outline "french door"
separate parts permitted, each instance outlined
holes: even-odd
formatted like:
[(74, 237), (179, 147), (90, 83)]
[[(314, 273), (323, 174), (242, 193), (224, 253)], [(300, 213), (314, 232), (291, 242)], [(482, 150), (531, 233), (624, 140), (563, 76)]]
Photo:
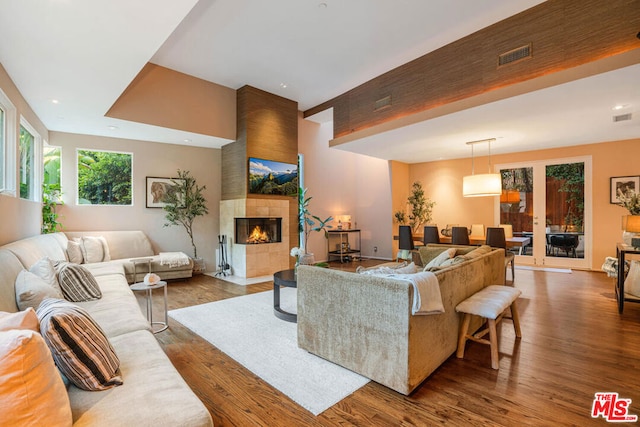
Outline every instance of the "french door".
[(579, 157), (496, 165), (502, 176), (502, 196), (496, 201), (495, 212), (495, 223), (511, 225), (514, 237), (524, 240), (522, 248), (517, 248), (516, 264), (545, 267), (587, 269), (591, 268), (592, 236), (592, 200), (591, 181), (592, 177), (591, 156)]

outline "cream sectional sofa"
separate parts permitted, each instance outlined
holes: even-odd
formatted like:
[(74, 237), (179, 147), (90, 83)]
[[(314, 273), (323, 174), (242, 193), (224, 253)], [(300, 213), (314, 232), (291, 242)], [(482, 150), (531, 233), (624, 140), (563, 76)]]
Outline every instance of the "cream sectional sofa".
[[(72, 385), (68, 385), (68, 395), (70, 400), (74, 426), (213, 426), (209, 412), (173, 366), (153, 335), (133, 293), (129, 288), (125, 274), (126, 262), (110, 262), (84, 265), (94, 275), (102, 293), (102, 297), (98, 300), (75, 303), (85, 309), (104, 331), (119, 358), (123, 385), (104, 391), (84, 391)], [(62, 232), (28, 238), (0, 247), (0, 312), (18, 312), (14, 283), (20, 271), (27, 269), (43, 257), (48, 257), (52, 260), (66, 260), (67, 237)], [(121, 256), (127, 259), (138, 256), (147, 256), (149, 247), (141, 243), (143, 239), (138, 232), (113, 232), (104, 234), (109, 242), (119, 242), (112, 248), (112, 256)], [(134, 248), (146, 247), (138, 253)]]
[[(389, 277), (382, 277), (308, 266), (300, 266), (297, 274), (298, 334), (299, 347), (360, 374), (407, 396), (456, 351), (460, 316), (455, 310), (456, 305), (486, 286), (505, 283), (504, 249), (491, 249), (487, 253), (435, 271), (445, 311), (440, 314), (426, 315), (411, 315), (414, 287), (408, 282)], [(469, 247), (457, 249), (461, 252), (469, 252)], [(475, 329), (480, 326), (476, 320)]]

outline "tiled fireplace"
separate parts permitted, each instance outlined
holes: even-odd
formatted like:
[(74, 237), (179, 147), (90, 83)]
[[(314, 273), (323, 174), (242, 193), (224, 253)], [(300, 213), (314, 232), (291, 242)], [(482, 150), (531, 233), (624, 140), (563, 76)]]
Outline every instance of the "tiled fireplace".
[(288, 269), (290, 260), (289, 233), (289, 200), (248, 198), (244, 199), (224, 200), (220, 201), (220, 232), (227, 236), (228, 263), (232, 266), (232, 273), (236, 276), (248, 278), (271, 275), (276, 271)]

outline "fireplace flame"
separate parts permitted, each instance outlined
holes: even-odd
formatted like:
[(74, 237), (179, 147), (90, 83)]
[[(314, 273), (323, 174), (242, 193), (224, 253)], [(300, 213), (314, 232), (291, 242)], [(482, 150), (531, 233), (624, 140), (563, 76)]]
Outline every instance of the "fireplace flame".
[(247, 239), (247, 243), (255, 244), (258, 243), (269, 243), (270, 241), (269, 237), (267, 232), (263, 231), (262, 230), (260, 226), (255, 226), (251, 233), (250, 234)]

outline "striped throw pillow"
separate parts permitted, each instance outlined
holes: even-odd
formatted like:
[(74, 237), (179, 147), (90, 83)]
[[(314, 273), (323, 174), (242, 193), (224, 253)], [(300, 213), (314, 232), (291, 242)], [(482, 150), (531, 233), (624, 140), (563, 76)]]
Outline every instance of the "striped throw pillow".
[(40, 305), (36, 313), (40, 322), (40, 331), (52, 354), (58, 369), (75, 385), (84, 390), (95, 391), (104, 390), (123, 384), (119, 369), (120, 360), (102, 330), (84, 309), (64, 300), (47, 298)]
[(70, 301), (77, 302), (94, 300), (102, 298), (102, 294), (98, 284), (93, 275), (84, 267), (80, 265), (66, 262), (58, 262), (55, 267), (58, 277), (58, 281), (64, 298)]

